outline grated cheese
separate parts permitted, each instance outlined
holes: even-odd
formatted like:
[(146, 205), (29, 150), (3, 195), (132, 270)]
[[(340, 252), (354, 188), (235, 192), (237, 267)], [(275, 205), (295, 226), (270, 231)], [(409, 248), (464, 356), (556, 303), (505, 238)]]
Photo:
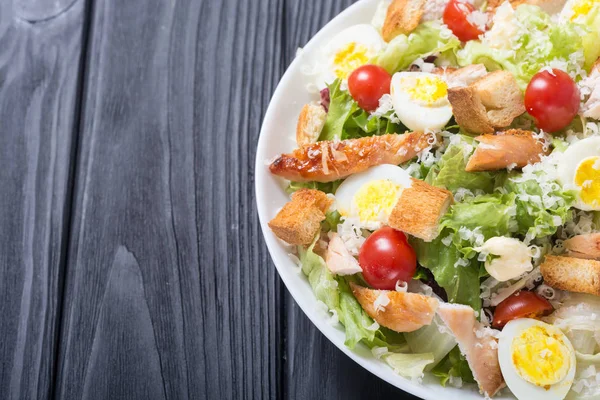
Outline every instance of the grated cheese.
[(375, 300), (373, 304), (374, 308), (375, 308), (376, 312), (381, 312), (385, 311), (385, 307), (390, 303), (390, 300), (387, 294), (388, 293), (384, 291), (383, 290)]

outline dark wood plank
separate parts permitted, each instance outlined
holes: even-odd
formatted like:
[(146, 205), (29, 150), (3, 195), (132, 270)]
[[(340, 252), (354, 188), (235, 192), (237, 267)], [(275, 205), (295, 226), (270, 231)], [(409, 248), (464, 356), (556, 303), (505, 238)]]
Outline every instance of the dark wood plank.
[(0, 2), (0, 188), (0, 324), (0, 399), (47, 399), (51, 396), (56, 350), (70, 204), (72, 163), (74, 156), (74, 141), (84, 14), (84, 1), (5, 0)]
[(109, 0), (94, 2), (91, 41), (86, 79), (74, 219), (69, 257), (57, 393), (58, 399), (94, 399), (281, 398), (282, 327), (279, 311), (283, 292), (263, 243), (254, 206), (253, 171), (255, 148), (263, 113), (282, 71), (283, 4), (279, 0), (249, 1), (227, 0)]
[[(287, 338), (286, 342), (285, 393), (287, 398), (296, 399), (345, 399), (384, 398), (393, 397), (399, 399), (416, 399), (371, 374), (346, 356), (321, 334), (296, 304), (286, 291), (287, 312), (286, 326)], [(286, 66), (293, 61), (297, 48), (303, 46), (329, 21), (357, 0), (307, 1), (294, 0), (286, 2), (286, 49), (285, 54)]]

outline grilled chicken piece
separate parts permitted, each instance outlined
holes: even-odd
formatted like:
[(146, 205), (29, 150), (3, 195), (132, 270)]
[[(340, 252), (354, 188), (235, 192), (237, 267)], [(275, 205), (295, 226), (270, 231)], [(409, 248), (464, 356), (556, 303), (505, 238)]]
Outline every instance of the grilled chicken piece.
[(480, 391), (490, 397), (494, 396), (498, 391), (505, 386), (498, 360), (497, 341), (494, 337), (488, 334), (482, 324), (476, 320), (474, 310), (468, 306), (456, 304), (442, 303), (438, 308), (437, 313), (455, 337), (461, 351), (465, 356), (475, 379), (479, 386)]
[(401, 135), (391, 134), (339, 141), (323, 141), (300, 147), (290, 154), (284, 154), (277, 158), (270, 166), (271, 173), (292, 181), (302, 182), (306, 181), (329, 182), (344, 178), (350, 175), (361, 172), (371, 167), (383, 164), (392, 164), (397, 165), (410, 160), (420, 152), (428, 148), (435, 139), (433, 135), (420, 132), (413, 132)]
[(578, 258), (589, 259), (595, 259), (600, 260), (600, 233), (579, 235), (565, 241), (564, 245), (570, 256)]
[(343, 241), (337, 233), (332, 233), (329, 242), (325, 259), (326, 264), (328, 268), (333, 274), (340, 275), (350, 275), (362, 272), (362, 269), (357, 261), (346, 247)]
[[(374, 290), (351, 283), (351, 288), (354, 295), (368, 315), (381, 325), (397, 332), (411, 332), (431, 323), (439, 303), (437, 299), (419, 294), (393, 291), (379, 290)], [(380, 300), (380, 296), (384, 299), (388, 299), (390, 303), (382, 304), (380, 308), (375, 303)]]
[(432, 73), (443, 76), (446, 81), (449, 88), (468, 86), (488, 74), (485, 66), (482, 64), (474, 64), (460, 68), (446, 67), (435, 67)]
[(542, 155), (549, 155), (549, 148), (544, 149), (544, 144), (540, 141), (533, 137), (533, 132), (516, 129), (512, 129), (495, 135), (488, 134), (475, 137), (480, 143), (466, 166), (466, 172), (489, 171), (499, 170), (507, 168), (522, 168), (527, 165), (536, 163), (540, 161)]

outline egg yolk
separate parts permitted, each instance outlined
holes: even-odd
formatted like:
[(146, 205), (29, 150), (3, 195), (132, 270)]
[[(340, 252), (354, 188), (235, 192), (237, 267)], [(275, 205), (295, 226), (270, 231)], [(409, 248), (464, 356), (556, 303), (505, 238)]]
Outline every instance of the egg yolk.
[(600, 157), (589, 157), (581, 162), (577, 168), (575, 176), (575, 183), (580, 189), (580, 197), (583, 202), (588, 205), (595, 208), (600, 205)]
[(357, 192), (354, 197), (354, 204), (358, 212), (358, 216), (362, 222), (372, 222), (381, 221), (382, 213), (389, 216), (396, 204), (402, 186), (387, 180), (377, 180), (363, 185)]
[(587, 15), (594, 6), (596, 4), (600, 2), (599, 0), (581, 0), (576, 2), (572, 8), (573, 14), (571, 17), (571, 21), (582, 15)]
[(522, 331), (519, 335), (514, 337), (511, 347), (512, 362), (518, 375), (526, 381), (538, 386), (545, 387), (555, 384), (563, 380), (566, 376), (570, 368), (570, 360), (569, 351), (562, 338), (561, 334), (549, 332), (545, 327), (539, 326), (533, 326)]
[(433, 105), (439, 101), (447, 97), (447, 84), (441, 79), (437, 77), (425, 76), (418, 77), (407, 77), (402, 79), (401, 85), (405, 91), (413, 101), (429, 106)]
[(337, 77), (344, 80), (348, 78), (351, 73), (360, 66), (367, 64), (369, 59), (367, 47), (357, 43), (352, 42), (341, 48), (335, 55), (333, 60), (334, 68), (334, 72)]

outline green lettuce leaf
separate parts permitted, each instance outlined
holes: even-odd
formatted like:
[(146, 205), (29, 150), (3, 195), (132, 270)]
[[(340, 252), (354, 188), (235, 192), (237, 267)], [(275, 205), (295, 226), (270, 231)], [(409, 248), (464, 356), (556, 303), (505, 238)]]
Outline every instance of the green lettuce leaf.
[(400, 35), (390, 41), (382, 53), (377, 56), (371, 62), (384, 68), (391, 74), (407, 68), (412, 63), (417, 59), (438, 53), (450, 53), (460, 47), (460, 41), (454, 36), (448, 33), (447, 29), (443, 29), (439, 23), (431, 22), (427, 22), (420, 25), (409, 35)]
[(442, 243), (443, 232), (438, 238), (431, 242), (425, 242), (421, 240), (414, 239), (411, 243), (416, 251), (418, 260), (421, 265), (429, 269), (433, 274), (436, 281), (447, 293), (449, 302), (468, 305), (477, 311), (481, 309), (480, 288), (480, 264), (476, 259), (466, 260), (467, 266), (457, 265), (458, 260), (464, 260), (463, 254), (459, 251), (457, 247), (451, 243), (448, 246)]
[[(544, 200), (544, 191), (540, 183), (542, 178), (523, 181), (523, 173), (512, 173), (507, 180), (504, 187), (510, 193), (515, 194), (517, 231), (519, 235), (526, 236), (532, 239), (555, 234), (559, 226), (565, 223), (571, 217), (570, 207), (574, 202), (575, 196), (572, 192), (562, 191), (559, 185), (554, 182), (556, 189), (549, 192), (547, 197), (554, 200)], [(537, 174), (543, 174), (543, 170)]]
[(450, 351), (455, 347), (457, 343), (453, 335), (449, 333), (446, 329), (439, 329), (444, 325), (439, 316), (435, 316), (431, 324), (423, 327), (413, 332), (405, 333), (404, 336), (412, 352), (417, 353), (431, 353), (434, 357), (434, 361), (428, 365), (426, 371), (434, 367), (445, 358)]
[(337, 189), (342, 182), (342, 180), (338, 180), (336, 181), (323, 183), (317, 182), (295, 182), (291, 181), (286, 188), (286, 193), (291, 194), (301, 189), (314, 189), (322, 191), (328, 193), (334, 194)]
[(421, 378), (427, 366), (434, 362), (434, 356), (430, 353), (413, 354), (397, 353), (389, 353), (383, 356), (384, 360), (392, 367), (396, 373), (410, 379)]
[(581, 54), (580, 60), (575, 57), (583, 47), (583, 41), (582, 28), (570, 23), (555, 24), (548, 15), (537, 6), (527, 5), (520, 5), (516, 10), (513, 17), (508, 21), (502, 21), (502, 25), (509, 24), (515, 27), (515, 34), (511, 37), (506, 37), (506, 30), (498, 31), (498, 35), (503, 35), (498, 40), (512, 43), (511, 48), (503, 49), (494, 48), (491, 44), (491, 38), (496, 34), (493, 27), (486, 35), (482, 41), (469, 41), (463, 49), (457, 52), (457, 60), (460, 66), (482, 63), (491, 70), (502, 69), (510, 71), (516, 78), (520, 86), (524, 90), (534, 74), (538, 72), (543, 67), (556, 60), (567, 62), (571, 71), (575, 71), (585, 63), (585, 53)]
[(306, 250), (301, 246), (298, 247), (298, 253), (302, 266), (303, 273), (307, 276), (316, 298), (320, 301), (327, 305), (329, 310), (337, 310), (340, 306), (340, 295), (337, 282), (327, 267), (323, 258), (313, 251), (318, 238), (318, 235), (312, 244)]
[(391, 121), (391, 110), (387, 115), (379, 116), (372, 115), (361, 109), (351, 96), (348, 91), (341, 88), (341, 81), (337, 78), (333, 83), (328, 86), (330, 91), (330, 105), (325, 124), (319, 137), (319, 141), (328, 140), (340, 140), (392, 133), (396, 133), (405, 130), (402, 126)]
[(318, 141), (329, 140), (342, 140), (344, 127), (347, 121), (354, 112), (358, 110), (358, 105), (352, 98), (348, 91), (341, 89), (341, 80), (337, 79), (329, 85), (330, 101), (329, 109), (324, 127), (319, 137)]
[(437, 366), (432, 369), (432, 374), (440, 379), (441, 384), (445, 387), (451, 377), (457, 378), (461, 378), (463, 383), (475, 383), (475, 381), (471, 370), (464, 356), (460, 352), (460, 351), (457, 345)]
[[(465, 169), (473, 149), (466, 146), (458, 145), (451, 145), (444, 154), (436, 166), (431, 168), (425, 180), (427, 182), (435, 186), (445, 188), (453, 192), (461, 188), (467, 189), (472, 191), (481, 190), (487, 193), (492, 192), (495, 186), (497, 178), (496, 177), (503, 173), (479, 172), (466, 172)], [(468, 143), (473, 141), (471, 138), (461, 135), (462, 140)]]

